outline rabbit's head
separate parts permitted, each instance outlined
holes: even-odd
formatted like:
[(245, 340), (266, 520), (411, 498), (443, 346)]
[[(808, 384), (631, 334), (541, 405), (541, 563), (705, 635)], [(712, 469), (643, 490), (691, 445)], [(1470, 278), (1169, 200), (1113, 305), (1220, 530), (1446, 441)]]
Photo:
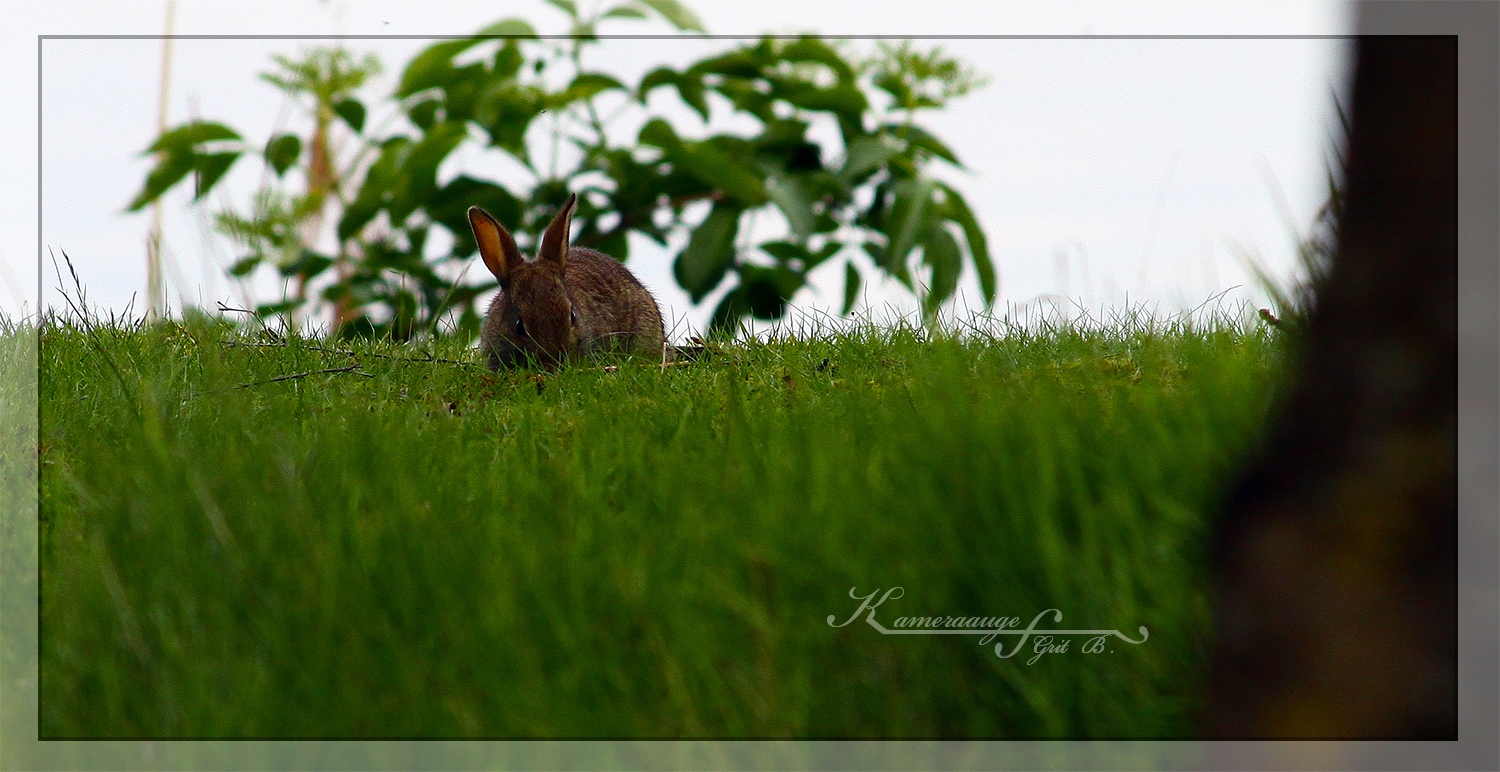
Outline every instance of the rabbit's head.
[(572, 355), (579, 347), (578, 317), (564, 282), (564, 269), (569, 250), (569, 229), (577, 198), (574, 193), (544, 231), (535, 261), (528, 262), (522, 256), (509, 232), (482, 208), (470, 207), (468, 215), (484, 263), (499, 282), (502, 294), (489, 310), (486, 327), (503, 337), (514, 349), (513, 356), (534, 358), (544, 364), (555, 364)]

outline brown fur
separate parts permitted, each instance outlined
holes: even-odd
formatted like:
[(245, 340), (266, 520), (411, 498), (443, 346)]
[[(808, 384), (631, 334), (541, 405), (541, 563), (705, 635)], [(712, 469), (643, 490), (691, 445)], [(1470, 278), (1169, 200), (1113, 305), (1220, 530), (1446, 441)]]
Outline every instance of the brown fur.
[(500, 283), (501, 291), (491, 304), (481, 329), (481, 347), (492, 370), (524, 364), (530, 358), (549, 368), (574, 357), (610, 350), (651, 354), (662, 352), (665, 336), (659, 309), (653, 297), (625, 267), (611, 257), (590, 249), (567, 246), (571, 218), (576, 204), (576, 194), (567, 201), (543, 234), (536, 261), (526, 262), (509, 234), (492, 216), (477, 207), (470, 207), (469, 218), (484, 262)]

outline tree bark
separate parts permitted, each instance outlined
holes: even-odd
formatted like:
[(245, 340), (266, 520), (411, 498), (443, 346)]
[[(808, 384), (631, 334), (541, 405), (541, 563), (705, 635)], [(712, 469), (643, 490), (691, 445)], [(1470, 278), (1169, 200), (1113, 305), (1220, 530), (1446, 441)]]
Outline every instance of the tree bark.
[(1217, 578), (1216, 638), (1204, 734), (1216, 738), (1362, 738), (1457, 739), (1457, 492), (1456, 465), (1457, 364), (1457, 39), (1453, 37), (1363, 37), (1357, 41), (1344, 211), (1327, 289), (1318, 296), (1300, 356), (1299, 378), (1280, 406), (1261, 458), (1233, 487), (1210, 555)]

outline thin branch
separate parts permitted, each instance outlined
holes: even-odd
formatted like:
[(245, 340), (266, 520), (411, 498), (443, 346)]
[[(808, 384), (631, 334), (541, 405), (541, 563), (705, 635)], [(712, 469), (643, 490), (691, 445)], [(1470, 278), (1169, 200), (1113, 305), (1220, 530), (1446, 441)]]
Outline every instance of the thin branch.
[[(475, 362), (439, 358), (429, 355), (421, 358), (405, 357), (368, 352), (359, 353), (352, 351), (312, 345), (305, 345), (301, 347), (313, 351), (341, 354), (351, 357), (365, 356), (396, 361), (418, 363), (435, 363), (454, 364), (466, 366), (478, 366)], [(273, 343), (242, 343), (234, 341), (224, 341), (220, 344), (226, 347), (288, 348), (289, 344), (284, 341)]]
[(281, 336), (269, 327), (259, 313), (250, 310), (231, 307), (228, 306), (221, 301), (217, 301), (218, 310), (222, 312), (232, 312), (243, 313), (249, 315), (259, 323), (263, 331), (275, 340), (282, 340)]
[(317, 374), (350, 373), (373, 379), (372, 374), (361, 372), (355, 372), (361, 367), (361, 363), (357, 362), (351, 365), (340, 368), (331, 368), (301, 373), (282, 376), (266, 380), (237, 385), (236, 388), (243, 388), (283, 381), (298, 379)]

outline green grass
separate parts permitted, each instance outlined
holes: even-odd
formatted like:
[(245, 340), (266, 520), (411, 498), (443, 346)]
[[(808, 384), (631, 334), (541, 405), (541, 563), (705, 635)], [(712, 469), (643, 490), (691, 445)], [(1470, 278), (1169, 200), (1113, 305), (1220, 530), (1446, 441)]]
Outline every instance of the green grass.
[[(383, 343), (334, 344), (292, 337), (281, 345), (223, 322), (85, 325), (53, 318), (42, 332), (40, 375), (40, 729), (42, 737), (1174, 737), (1191, 735), (1208, 627), (1202, 544), (1213, 503), (1229, 470), (1255, 443), (1280, 368), (1277, 342), (1258, 331), (1135, 323), (943, 337), (868, 328), (751, 343), (682, 367), (578, 365), (549, 375), (418, 360), (424, 352)], [(972, 635), (882, 635), (863, 621), (834, 628), (858, 607), (849, 594), (899, 586), (906, 592), (876, 612), (886, 626), (906, 616), (1033, 616), (1055, 607), (1065, 629), (1149, 629), (1149, 641), (1085, 655), (1078, 636), (1064, 654), (1002, 658)], [(440, 344), (436, 357), (478, 361), (469, 350)], [(361, 369), (264, 383), (267, 379), (351, 365)]]

